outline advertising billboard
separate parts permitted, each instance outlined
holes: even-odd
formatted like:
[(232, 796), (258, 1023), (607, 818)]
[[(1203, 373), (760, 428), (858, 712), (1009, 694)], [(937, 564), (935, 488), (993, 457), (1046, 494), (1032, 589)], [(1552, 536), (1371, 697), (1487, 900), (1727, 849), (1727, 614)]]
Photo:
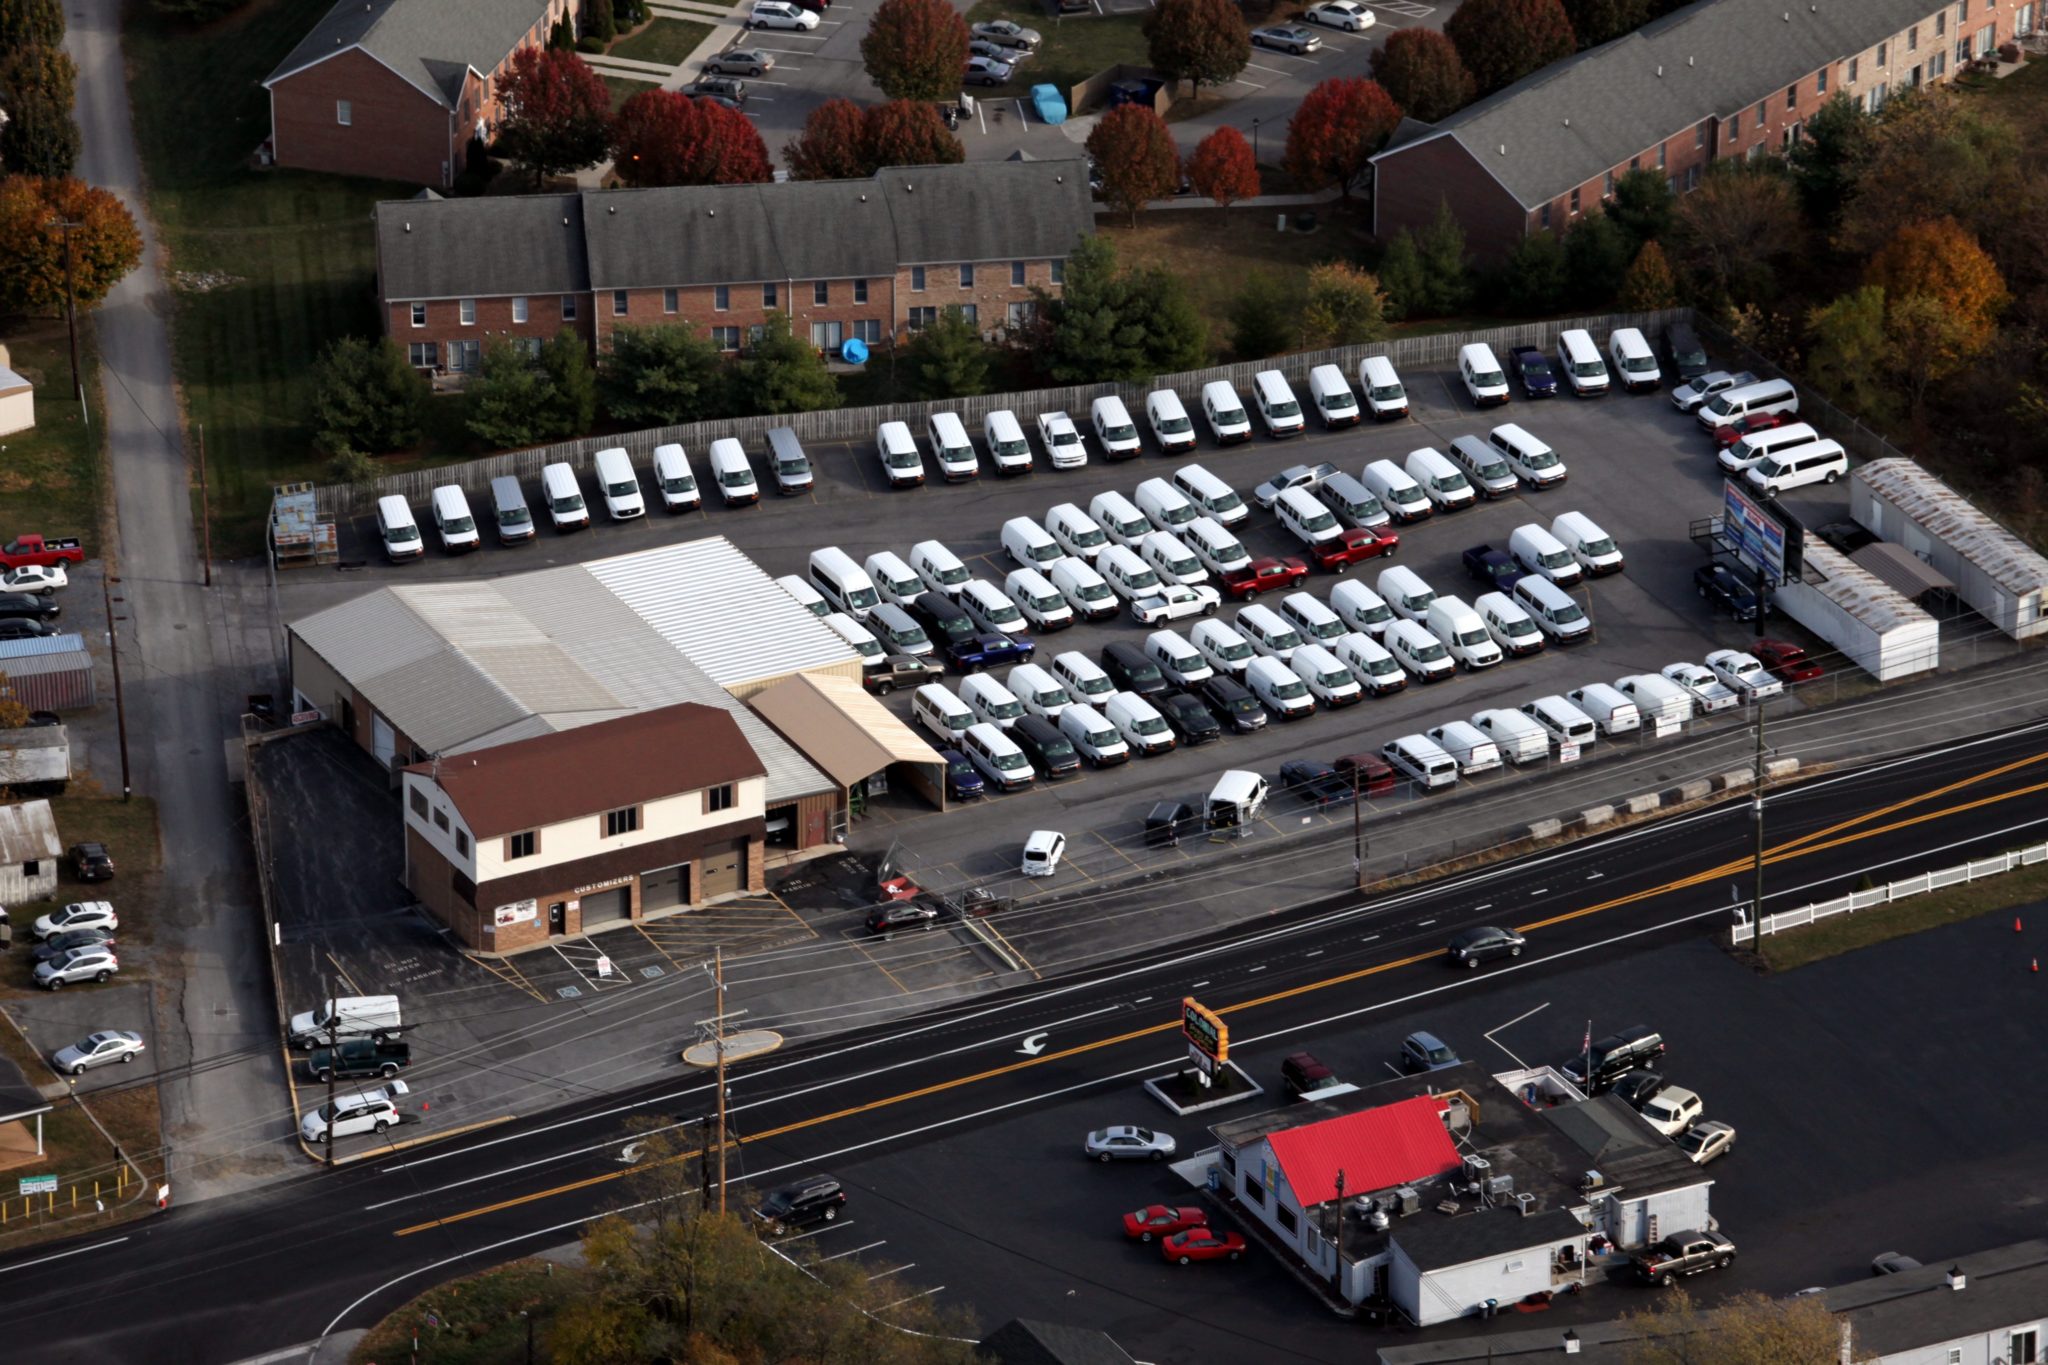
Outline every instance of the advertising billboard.
[(1756, 493), (1735, 479), (1724, 480), (1723, 534), (1737, 554), (1748, 564), (1762, 567), (1775, 584), (1799, 577), (1803, 555), (1803, 527), (1774, 501)]

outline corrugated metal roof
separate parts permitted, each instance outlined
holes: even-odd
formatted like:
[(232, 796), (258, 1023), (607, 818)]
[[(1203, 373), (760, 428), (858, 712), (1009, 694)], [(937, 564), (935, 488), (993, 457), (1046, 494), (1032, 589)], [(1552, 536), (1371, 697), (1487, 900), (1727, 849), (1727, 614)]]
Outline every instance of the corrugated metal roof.
[(86, 647), (81, 633), (63, 633), (49, 636), (0, 641), (0, 662), (22, 658), (68, 651), (84, 651)]
[(1360, 1194), (1394, 1187), (1458, 1169), (1462, 1159), (1441, 1117), (1448, 1103), (1439, 1097), (1423, 1095), (1380, 1107), (1271, 1134), (1267, 1141), (1300, 1205), (1308, 1209), (1337, 1197), (1336, 1175), (1344, 1172), (1346, 1193)]
[(0, 660), (0, 673), (9, 679), (20, 679), (54, 673), (91, 672), (95, 664), (88, 652), (81, 647), (75, 651), (51, 652), (19, 658)]
[(0, 863), (17, 864), (30, 861), (62, 858), (62, 847), (48, 800), (37, 800), (0, 807)]
[(801, 745), (805, 753), (846, 787), (899, 761), (940, 765), (943, 759), (857, 683), (845, 678), (798, 675), (755, 694), (748, 702), (754, 710)]
[(1865, 569), (1910, 599), (1917, 600), (1925, 593), (1937, 590), (1953, 592), (1957, 586), (1954, 582), (1899, 544), (1880, 541), (1864, 546), (1851, 556), (1852, 562)]
[(2048, 587), (2048, 560), (1918, 464), (1905, 458), (1886, 458), (1854, 467), (1850, 478), (1886, 500), (2016, 597)]
[(1818, 571), (1819, 578), (1809, 572), (1804, 581), (1854, 618), (1882, 634), (1906, 626), (1924, 625), (1930, 634), (1938, 628), (1931, 615), (1875, 575), (1816, 538), (1805, 543), (1805, 563), (1809, 571)]

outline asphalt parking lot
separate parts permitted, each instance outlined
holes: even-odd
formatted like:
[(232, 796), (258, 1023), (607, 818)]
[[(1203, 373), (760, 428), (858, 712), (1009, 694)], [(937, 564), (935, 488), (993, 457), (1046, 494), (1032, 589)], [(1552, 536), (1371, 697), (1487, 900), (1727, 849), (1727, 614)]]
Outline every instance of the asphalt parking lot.
[[(88, 1070), (72, 1084), (81, 1093), (124, 1087), (153, 1078), (158, 1066), (152, 987), (141, 983), (122, 984), (118, 979), (104, 985), (37, 993), (8, 1001), (8, 1012), (45, 1059), (99, 1030), (116, 1030), (137, 1033), (144, 1039), (145, 1051), (128, 1062), (104, 1065)], [(31, 1074), (31, 1082), (39, 1084), (49, 1079), (48, 1073)]]
[[(1705, 1098), (1705, 1114), (1736, 1126), (1736, 1148), (1713, 1166), (1713, 1212), (1741, 1253), (1732, 1270), (1687, 1284), (1697, 1298), (1755, 1289), (1773, 1295), (1867, 1276), (1870, 1256), (1895, 1249), (1927, 1262), (2034, 1235), (2048, 1179), (2032, 1151), (2048, 1095), (2014, 1075), (2011, 1062), (2048, 1046), (2048, 1021), (2005, 918), (1989, 916), (1773, 977), (1758, 976), (1703, 938), (1611, 957), (1568, 971), (1530, 970), (1463, 981), (1420, 1006), (1396, 1006), (1337, 1028), (1301, 1025), (1233, 1043), (1233, 1057), (1264, 1079), (1287, 1052), (1307, 1046), (1349, 1081), (1386, 1075), (1404, 1034), (1427, 1027), (1471, 1059), (1497, 1066), (1560, 1061), (1585, 1032), (1647, 1021), (1671, 1044), (1662, 1073)], [(1109, 1122), (1147, 1122), (1175, 1134), (1184, 1152), (1209, 1144), (1202, 1124), (1168, 1120), (1131, 1080), (987, 1119), (969, 1136), (937, 1134), (874, 1159), (832, 1164), (853, 1193), (847, 1219), (813, 1238), (825, 1255), (857, 1254), (909, 1294), (933, 1293), (940, 1305), (971, 1305), (986, 1328), (1022, 1313), (1105, 1329), (1138, 1357), (1161, 1362), (1351, 1361), (1378, 1336), (1324, 1313), (1289, 1275), (1257, 1254), (1241, 1264), (1174, 1268), (1119, 1235), (1117, 1215), (1152, 1202), (1197, 1203), (1186, 1184), (1162, 1166), (1098, 1167), (1079, 1158), (1081, 1134)], [(1600, 1320), (1643, 1305), (1640, 1293), (1618, 1285), (1560, 1303), (1545, 1321)], [(1447, 983), (1427, 965), (1387, 984), (1390, 998)], [(789, 1156), (767, 1142), (749, 1150), (757, 1170)], [(1254, 1112), (1257, 1102), (1210, 1118)]]

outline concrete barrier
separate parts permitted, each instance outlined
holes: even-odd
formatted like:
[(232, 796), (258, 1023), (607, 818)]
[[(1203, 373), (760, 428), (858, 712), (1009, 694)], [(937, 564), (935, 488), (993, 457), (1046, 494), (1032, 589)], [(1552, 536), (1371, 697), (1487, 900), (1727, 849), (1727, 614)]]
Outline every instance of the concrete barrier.
[(1719, 775), (1713, 780), (1721, 791), (1735, 791), (1747, 788), (1753, 784), (1753, 773), (1748, 770), (1732, 770)]
[(1685, 782), (1665, 794), (1665, 799), (1674, 804), (1683, 804), (1707, 798), (1713, 792), (1713, 783), (1705, 778)]
[(1580, 814), (1579, 820), (1582, 827), (1588, 829), (1596, 828), (1609, 822), (1614, 818), (1615, 808), (1611, 805), (1600, 805), (1583, 810)]
[(1563, 831), (1563, 821), (1556, 819), (1547, 819), (1530, 823), (1528, 827), (1529, 838), (1537, 840), (1544, 840), (1559, 836)]
[(1626, 803), (1627, 812), (1631, 815), (1642, 815), (1659, 809), (1661, 805), (1661, 797), (1655, 794), (1643, 794), (1630, 797)]
[(1800, 767), (1800, 759), (1790, 757), (1766, 761), (1764, 766), (1767, 779), (1782, 779), (1796, 774)]

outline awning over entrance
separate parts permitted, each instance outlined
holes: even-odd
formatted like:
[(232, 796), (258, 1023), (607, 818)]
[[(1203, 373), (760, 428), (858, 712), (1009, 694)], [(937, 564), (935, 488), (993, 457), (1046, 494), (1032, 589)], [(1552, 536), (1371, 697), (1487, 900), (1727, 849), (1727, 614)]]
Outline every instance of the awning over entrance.
[(852, 679), (801, 673), (748, 698), (747, 703), (811, 761), (843, 786), (851, 789), (876, 774), (896, 771), (935, 806), (944, 809), (944, 762), (936, 751)]

